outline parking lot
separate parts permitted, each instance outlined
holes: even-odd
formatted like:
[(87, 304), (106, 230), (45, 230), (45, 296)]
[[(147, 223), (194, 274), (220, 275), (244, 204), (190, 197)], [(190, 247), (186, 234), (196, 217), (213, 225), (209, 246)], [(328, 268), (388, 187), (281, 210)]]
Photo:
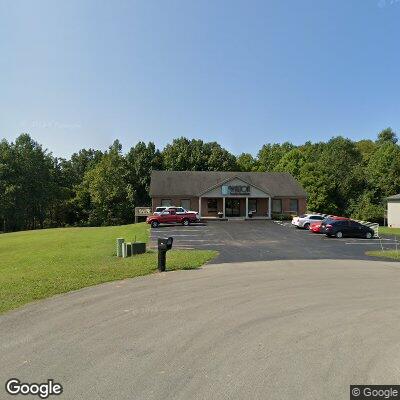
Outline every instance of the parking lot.
[[(238, 221), (210, 222), (203, 224), (194, 224), (188, 227), (184, 227), (179, 225), (161, 226), (156, 229), (152, 229), (150, 245), (154, 249), (157, 245), (157, 238), (172, 236), (174, 240), (174, 248), (183, 249), (211, 249), (218, 250), (219, 254), (211, 263), (258, 261), (268, 260), (311, 259), (374, 259), (364, 254), (369, 250), (388, 249), (395, 249), (396, 243), (395, 238), (368, 239), (348, 238), (339, 239), (333, 238), (328, 238), (324, 235), (316, 234), (293, 227), (290, 222), (266, 221), (254, 220), (256, 221)], [(397, 245), (400, 249), (400, 244), (398, 240)]]

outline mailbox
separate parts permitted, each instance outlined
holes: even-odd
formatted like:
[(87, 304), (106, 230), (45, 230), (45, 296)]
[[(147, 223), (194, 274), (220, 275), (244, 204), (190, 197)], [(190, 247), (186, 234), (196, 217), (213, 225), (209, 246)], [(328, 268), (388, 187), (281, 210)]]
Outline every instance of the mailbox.
[(170, 238), (158, 238), (158, 268), (160, 272), (161, 272), (165, 271), (166, 267), (166, 252), (172, 248), (173, 241), (173, 237), (168, 237)]

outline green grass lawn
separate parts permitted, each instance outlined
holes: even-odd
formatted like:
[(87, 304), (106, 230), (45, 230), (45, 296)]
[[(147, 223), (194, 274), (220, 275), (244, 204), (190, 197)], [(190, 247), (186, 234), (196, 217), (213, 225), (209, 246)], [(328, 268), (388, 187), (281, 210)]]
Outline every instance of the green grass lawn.
[(400, 237), (400, 228), (393, 228), (381, 226), (379, 228), (379, 234), (382, 235), (399, 235)]
[[(11, 233), (0, 235), (0, 313), (17, 307), (29, 302), (73, 290), (109, 281), (145, 275), (156, 271), (157, 265), (157, 255), (154, 251), (124, 259), (116, 257), (115, 239), (122, 236), (126, 240), (148, 241), (149, 233), (149, 226), (142, 223), (133, 225), (106, 227), (49, 229)], [(167, 256), (167, 270), (197, 268), (215, 256), (216, 251), (194, 250), (171, 250)]]
[(366, 254), (370, 256), (371, 256), (394, 259), (400, 261), (400, 248), (399, 251), (396, 252), (396, 250), (386, 250), (368, 251)]

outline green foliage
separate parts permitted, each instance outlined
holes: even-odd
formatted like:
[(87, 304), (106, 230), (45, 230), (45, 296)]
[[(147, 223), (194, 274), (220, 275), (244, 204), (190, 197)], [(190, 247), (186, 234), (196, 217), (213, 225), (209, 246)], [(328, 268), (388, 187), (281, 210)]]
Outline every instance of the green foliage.
[(156, 149), (154, 143), (149, 142), (147, 146), (144, 142), (140, 142), (135, 145), (137, 146), (132, 147), (126, 156), (126, 160), (128, 173), (128, 181), (134, 197), (134, 204), (140, 206), (151, 205), (151, 200), (149, 194), (150, 180), (151, 170), (163, 170), (163, 160), (160, 151)]
[(368, 163), (366, 173), (366, 178), (369, 186), (376, 188), (379, 198), (389, 196), (400, 192), (400, 147), (390, 141), (386, 141), (381, 144), (371, 156)]
[(376, 257), (387, 258), (395, 260), (400, 261), (400, 250), (376, 250), (374, 251), (367, 251), (366, 254), (370, 256)]
[(216, 142), (205, 143), (201, 140), (189, 139), (182, 137), (173, 140), (172, 144), (168, 144), (163, 150), (162, 155), (165, 169), (170, 170), (187, 171), (191, 170), (196, 171), (232, 171), (237, 170), (236, 158)]
[(265, 143), (255, 157), (245, 152), (236, 157), (217, 143), (181, 137), (173, 140), (160, 152), (153, 143), (138, 142), (124, 155), (120, 144), (117, 140), (105, 153), (94, 149), (82, 149), (68, 160), (54, 158), (27, 134), (20, 135), (13, 144), (3, 139), (0, 143), (0, 231), (8, 231), (61, 226), (110, 225), (133, 222), (134, 207), (150, 205), (149, 191), (151, 170), (251, 171), (265, 171), (288, 172), (298, 179), (308, 194), (308, 208), (313, 211), (350, 216), (379, 222), (383, 218), (383, 198), (400, 192), (400, 149), (395, 132), (388, 128), (379, 133), (376, 141), (362, 140), (355, 142), (342, 137), (334, 137), (329, 142), (308, 143), (298, 146), (288, 142), (280, 144)]
[(241, 153), (237, 158), (237, 164), (239, 171), (247, 172), (260, 170), (259, 169), (259, 164), (258, 162), (251, 154), (247, 153)]
[(396, 144), (398, 140), (396, 133), (389, 127), (380, 132), (378, 135), (377, 143), (379, 144), (388, 143)]
[(133, 189), (127, 182), (128, 171), (126, 161), (121, 152), (121, 145), (116, 141), (103, 156), (93, 169), (88, 170), (84, 176), (81, 188), (84, 196), (89, 196), (92, 207), (88, 215), (88, 221), (89, 225), (99, 225), (103, 224), (110, 225), (116, 225), (129, 222), (130, 216), (134, 214), (134, 204)]
[(279, 163), (281, 159), (286, 153), (295, 148), (293, 144), (286, 142), (282, 144), (265, 144), (261, 149), (258, 154), (258, 158), (260, 165), (260, 171), (273, 171), (274, 169)]
[(352, 211), (350, 216), (359, 220), (367, 220), (373, 222), (382, 222), (384, 213), (384, 207), (382, 203), (377, 203), (377, 198), (374, 192), (369, 191), (365, 191), (361, 196), (356, 199), (351, 206)]

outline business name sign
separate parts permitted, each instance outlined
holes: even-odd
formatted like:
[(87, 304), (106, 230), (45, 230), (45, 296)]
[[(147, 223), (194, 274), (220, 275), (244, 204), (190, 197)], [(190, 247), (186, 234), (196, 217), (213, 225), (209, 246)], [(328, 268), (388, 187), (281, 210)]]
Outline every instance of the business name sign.
[(150, 216), (152, 213), (151, 207), (135, 207), (135, 216)]
[(226, 196), (229, 195), (250, 195), (250, 185), (224, 185), (221, 187), (222, 195)]

